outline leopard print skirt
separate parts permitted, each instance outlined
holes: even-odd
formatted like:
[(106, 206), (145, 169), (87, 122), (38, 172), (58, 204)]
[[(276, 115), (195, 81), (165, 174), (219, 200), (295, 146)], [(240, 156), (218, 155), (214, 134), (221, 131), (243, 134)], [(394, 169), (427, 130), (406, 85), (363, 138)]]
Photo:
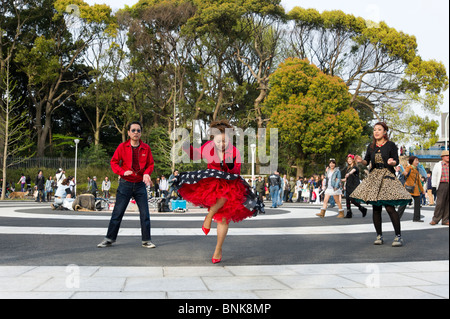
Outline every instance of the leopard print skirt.
[(359, 186), (352, 192), (350, 196), (359, 202), (365, 203), (377, 206), (387, 205), (396, 206), (408, 205), (413, 200), (410, 194), (392, 172), (390, 172), (386, 167), (381, 169), (373, 169), (367, 178), (363, 180)]

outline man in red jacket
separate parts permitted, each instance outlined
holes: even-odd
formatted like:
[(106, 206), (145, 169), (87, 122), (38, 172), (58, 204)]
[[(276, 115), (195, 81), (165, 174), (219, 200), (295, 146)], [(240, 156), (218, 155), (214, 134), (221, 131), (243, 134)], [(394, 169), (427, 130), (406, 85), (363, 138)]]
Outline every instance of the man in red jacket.
[(142, 125), (138, 122), (132, 122), (128, 127), (128, 132), (129, 140), (119, 145), (114, 154), (111, 160), (111, 167), (114, 173), (120, 176), (119, 186), (117, 192), (116, 201), (109, 225), (106, 237), (97, 247), (102, 248), (111, 246), (116, 241), (121, 222), (129, 202), (132, 197), (135, 199), (140, 211), (140, 217), (142, 240), (142, 246), (146, 248), (155, 248), (156, 246), (151, 242), (150, 225), (150, 219), (148, 201), (146, 186), (150, 185), (151, 181), (150, 176), (154, 168), (154, 162), (150, 147), (141, 141)]

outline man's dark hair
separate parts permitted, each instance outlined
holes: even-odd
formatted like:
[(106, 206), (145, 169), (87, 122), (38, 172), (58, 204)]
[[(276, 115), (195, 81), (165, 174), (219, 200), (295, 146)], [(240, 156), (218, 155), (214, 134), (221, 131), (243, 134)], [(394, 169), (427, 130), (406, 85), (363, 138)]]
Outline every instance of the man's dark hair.
[(138, 121), (135, 121), (131, 122), (128, 126), (128, 131), (130, 131), (132, 125), (135, 124), (139, 125), (142, 131), (142, 124)]

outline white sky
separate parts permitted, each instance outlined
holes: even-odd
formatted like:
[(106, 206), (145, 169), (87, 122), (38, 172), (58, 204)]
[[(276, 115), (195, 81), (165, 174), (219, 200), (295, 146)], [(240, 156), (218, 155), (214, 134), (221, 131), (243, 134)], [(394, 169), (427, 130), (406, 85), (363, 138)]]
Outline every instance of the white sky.
[[(408, 34), (416, 37), (418, 45), (418, 54), (425, 60), (429, 60), (433, 59), (444, 63), (448, 74), (450, 69), (449, 58), (449, 0), (443, 0), (338, 0), (282, 0), (281, 2), (287, 13), (295, 6), (307, 8), (313, 8), (321, 12), (325, 10), (341, 10), (346, 13), (350, 14), (377, 22), (384, 21), (391, 27)], [(103, 3), (108, 5), (114, 10), (122, 8), (126, 5), (131, 6), (138, 2), (138, 0), (85, 0), (88, 4)], [(445, 100), (441, 108), (442, 112), (449, 112), (449, 90), (444, 93)], [(438, 116), (435, 119), (439, 120)], [(441, 131), (439, 128), (439, 135)]]

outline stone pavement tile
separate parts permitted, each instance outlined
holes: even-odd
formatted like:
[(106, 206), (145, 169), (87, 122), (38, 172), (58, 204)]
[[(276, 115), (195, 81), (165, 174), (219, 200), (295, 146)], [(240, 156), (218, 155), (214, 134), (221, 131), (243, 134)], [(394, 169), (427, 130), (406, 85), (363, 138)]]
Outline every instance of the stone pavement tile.
[(426, 292), (442, 298), (449, 299), (449, 287), (448, 283), (446, 285), (442, 285), (422, 286), (417, 286), (411, 287), (418, 290)]
[(270, 276), (241, 276), (237, 277), (202, 277), (202, 279), (205, 283), (209, 290), (216, 291), (227, 291), (240, 290), (244, 291), (253, 290), (280, 289), (288, 289), (288, 287), (279, 281), (276, 280)]
[(197, 291), (175, 292), (168, 292), (168, 299), (261, 299), (254, 292), (242, 290), (236, 291), (228, 290), (230, 291), (202, 291), (204, 292)]
[(448, 285), (449, 281), (449, 272), (435, 271), (431, 272), (419, 272), (415, 273), (415, 272), (408, 273), (404, 273), (405, 276), (408, 276), (424, 280), (437, 285)]
[(412, 272), (422, 271), (444, 271), (448, 272), (449, 270), (449, 261), (424, 261), (422, 262), (407, 262), (391, 263), (393, 264), (397, 264), (401, 266), (404, 270), (406, 273), (410, 268)]
[(39, 276), (60, 277), (67, 277), (71, 275), (76, 275), (82, 277), (88, 277), (92, 276), (96, 272), (97, 272), (100, 267), (96, 266), (82, 266), (82, 267), (75, 265), (69, 265), (67, 266), (41, 266), (35, 267), (29, 271), (21, 275), (23, 277)]
[(33, 266), (1, 266), (0, 269), (0, 278), (3, 277), (14, 277), (19, 276), (37, 267)]
[(187, 266), (185, 267), (164, 267), (164, 277), (192, 277), (215, 276), (221, 276), (219, 277), (228, 276), (233, 276), (232, 272), (227, 269), (223, 267), (207, 266), (202, 267), (200, 266)]
[(371, 274), (342, 274), (341, 276), (348, 279), (367, 287), (400, 287), (417, 286), (424, 285), (424, 286), (432, 284), (431, 282), (409, 276), (399, 273), (373, 273)]
[(27, 292), (32, 291), (37, 288), (49, 281), (52, 277), (44, 276), (38, 276), (34, 277), (1, 277), (0, 282), (0, 292)]
[[(351, 271), (346, 273), (358, 273), (367, 274), (376, 273), (403, 273), (406, 271), (413, 271), (412, 269), (406, 268), (400, 264), (394, 263), (360, 263), (356, 264), (344, 264), (347, 269)], [(342, 274), (344, 272), (339, 272)]]
[(0, 299), (70, 299), (73, 294), (73, 292), (42, 292), (28, 291), (26, 292), (0, 292)]
[(274, 278), (283, 283), (289, 287), (293, 289), (318, 288), (323, 289), (328, 289), (348, 287), (362, 287), (362, 285), (352, 280), (347, 279), (337, 275), (325, 275), (322, 274), (318, 275), (307, 275), (285, 276), (274, 276)]
[(287, 290), (257, 290), (253, 292), (263, 299), (349, 299), (350, 297), (334, 289), (291, 289)]
[(332, 274), (355, 273), (355, 271), (359, 272), (362, 270), (356, 270), (346, 264), (306, 264), (304, 265), (294, 265), (286, 266), (289, 270), (296, 272), (296, 274), (304, 275), (319, 274), (323, 274), (325, 275)]
[(100, 267), (100, 269), (91, 276), (96, 277), (125, 277), (129, 278), (130, 277), (156, 277), (163, 278), (163, 267)]
[(259, 266), (236, 266), (224, 267), (232, 273), (237, 276), (261, 276), (284, 275), (296, 275), (297, 273), (288, 266), (280, 265), (263, 265)]
[(168, 277), (158, 278), (136, 277), (130, 277), (132, 278), (127, 278), (125, 286), (123, 291), (167, 291), (165, 292), (174, 291), (206, 291), (207, 289), (200, 277)]
[(440, 298), (435, 295), (422, 291), (409, 287), (384, 287), (380, 288), (342, 288), (336, 289), (339, 291), (353, 298), (358, 299), (423, 299), (433, 299)]
[(46, 291), (51, 292), (56, 291), (65, 292), (70, 291), (74, 292), (81, 291), (88, 291), (119, 292), (123, 289), (126, 279), (125, 277), (73, 277), (69, 276), (67, 277), (56, 277), (52, 278), (41, 285), (34, 290), (37, 291)]
[(77, 292), (69, 299), (129, 299), (144, 299), (148, 300), (159, 299), (166, 299), (166, 292)]

